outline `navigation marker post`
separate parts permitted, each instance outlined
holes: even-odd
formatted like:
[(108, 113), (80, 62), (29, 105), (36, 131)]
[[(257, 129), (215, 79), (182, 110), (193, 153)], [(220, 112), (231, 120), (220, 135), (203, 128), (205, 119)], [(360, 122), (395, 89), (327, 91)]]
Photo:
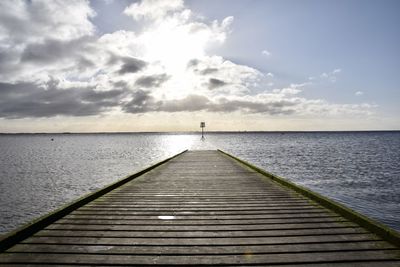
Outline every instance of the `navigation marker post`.
[(201, 139), (204, 140), (204, 134), (205, 122), (201, 122), (200, 125), (200, 126), (202, 130), (202, 135)]

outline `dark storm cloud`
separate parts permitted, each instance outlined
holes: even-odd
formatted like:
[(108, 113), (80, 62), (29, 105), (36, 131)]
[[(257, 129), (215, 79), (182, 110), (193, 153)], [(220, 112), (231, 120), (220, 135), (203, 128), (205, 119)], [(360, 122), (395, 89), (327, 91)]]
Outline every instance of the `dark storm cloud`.
[(72, 116), (84, 116), (97, 115), (113, 107), (120, 105), (121, 99), (127, 92), (123, 90), (96, 91), (94, 87), (77, 88), (61, 89), (57, 88), (58, 82), (51, 81), (46, 84), (46, 88), (41, 87), (33, 83), (20, 83), (16, 84), (4, 83), (0, 83), (0, 117), (7, 118), (42, 117), (51, 117), (59, 115)]
[(207, 106), (210, 102), (208, 98), (204, 96), (194, 95), (190, 95), (182, 99), (172, 100), (157, 101), (151, 96), (149, 92), (141, 90), (137, 90), (133, 95), (133, 99), (129, 102), (124, 105), (123, 111), (130, 113), (162, 112), (189, 112), (205, 110), (207, 109)]
[(119, 71), (118, 72), (119, 74), (134, 73), (135, 73), (143, 69), (147, 64), (146, 62), (139, 59), (134, 58), (130, 57), (123, 57), (125, 58), (121, 58), (121, 59), (123, 63)]
[(11, 48), (13, 49), (5, 49), (4, 51), (0, 51), (0, 81), (4, 81), (4, 79), (8, 79), (12, 78), (20, 73), (22, 68), (21, 68), (24, 62), (21, 59), (21, 51), (20, 51), (15, 47)]
[(257, 102), (242, 100), (229, 100), (224, 98), (219, 100), (218, 104), (213, 105), (209, 107), (208, 111), (217, 112), (227, 112), (242, 111), (248, 113), (263, 113), (271, 115), (287, 115), (295, 113), (297, 111), (293, 108), (298, 104), (294, 101), (283, 101), (283, 100), (272, 102)]
[(8, 75), (15, 67), (14, 63), (18, 61), (19, 59), (19, 55), (13, 51), (14, 52), (5, 51), (4, 52), (0, 52), (0, 74), (4, 75)]
[(211, 74), (218, 72), (218, 69), (216, 68), (206, 68), (198, 72), (202, 75), (206, 75)]
[(208, 87), (209, 89), (213, 89), (226, 85), (226, 82), (223, 81), (215, 78), (210, 78), (209, 80)]
[(82, 100), (86, 101), (95, 102), (101, 102), (107, 100), (116, 100), (126, 92), (123, 90), (117, 90), (117, 89), (105, 91), (97, 91), (85, 89), (81, 94), (80, 93)]
[(185, 111), (192, 112), (196, 111), (207, 110), (211, 102), (210, 101), (207, 97), (199, 95), (188, 95), (188, 96), (182, 99), (165, 101), (161, 107), (163, 109), (160, 111), (173, 112), (181, 112)]
[(58, 61), (65, 58), (69, 59), (74, 56), (82, 58), (84, 57), (78, 55), (80, 55), (84, 52), (82, 51), (89, 52), (85, 46), (92, 40), (88, 37), (84, 37), (82, 38), (65, 41), (51, 39), (47, 39), (40, 43), (36, 43), (28, 45), (24, 50), (21, 55), (21, 62), (44, 63), (50, 63)]
[(122, 108), (123, 111), (129, 113), (144, 113), (152, 111), (157, 111), (157, 103), (148, 91), (140, 90), (138, 90), (132, 93), (132, 100), (124, 104)]
[(0, 51), (0, 65), (2, 65), (9, 61), (10, 61), (14, 58), (13, 57), (10, 53), (6, 51), (2, 51), (1, 53)]
[(232, 100), (225, 98), (220, 98), (214, 101), (211, 100), (205, 96), (192, 94), (180, 99), (158, 100), (152, 96), (151, 92), (146, 90), (137, 90), (132, 92), (124, 81), (121, 83), (119, 88), (105, 91), (99, 91), (93, 86), (89, 86), (82, 88), (71, 88), (65, 89), (59, 88), (59, 82), (55, 80), (50, 80), (43, 87), (33, 83), (19, 83), (15, 84), (7, 83), (0, 83), (0, 118), (9, 118), (13, 119), (18, 118), (41, 117), (68, 116), (85, 116), (98, 115), (108, 111), (113, 108), (119, 108), (126, 113), (140, 114), (150, 112), (195, 112), (202, 111), (228, 113), (238, 111), (246, 113), (259, 113), (273, 115), (284, 115), (296, 113), (296, 108), (300, 103), (295, 100), (258, 101), (252, 100)]
[(295, 113), (294, 107), (299, 103), (287, 101), (279, 101), (268, 103), (257, 102), (241, 100), (230, 100), (223, 98), (215, 102), (204, 96), (198, 95), (189, 95), (181, 99), (157, 101), (154, 99), (148, 91), (138, 90), (133, 96), (132, 100), (124, 105), (122, 109), (128, 113), (164, 112), (190, 112), (203, 111), (227, 113), (231, 112), (240, 111), (247, 113), (262, 113), (272, 115), (287, 115)]
[(111, 83), (115, 86), (113, 87), (120, 88), (126, 88), (128, 87), (128, 83), (125, 81), (116, 81)]
[(135, 83), (136, 85), (147, 88), (154, 87), (159, 87), (159, 86), (170, 78), (168, 75), (164, 74), (154, 74), (156, 75), (143, 76), (137, 79)]

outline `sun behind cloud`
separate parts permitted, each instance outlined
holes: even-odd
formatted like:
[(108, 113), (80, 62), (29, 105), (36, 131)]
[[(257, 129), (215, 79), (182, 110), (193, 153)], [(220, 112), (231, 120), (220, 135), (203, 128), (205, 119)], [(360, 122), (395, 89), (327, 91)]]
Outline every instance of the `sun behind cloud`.
[[(86, 125), (103, 118), (111, 128), (119, 129), (113, 121), (124, 117), (130, 121), (145, 114), (153, 118), (155, 128), (162, 125), (165, 118), (172, 114), (190, 124), (188, 117), (201, 114), (211, 120), (219, 121), (228, 117), (242, 126), (247, 121), (319, 117), (358, 116), (373, 114), (376, 104), (339, 104), (320, 99), (307, 98), (302, 93), (314, 82), (306, 78), (300, 83), (291, 83), (273, 89), (272, 79), (277, 79), (276, 75), (270, 72), (264, 73), (254, 67), (238, 63), (211, 52), (227, 43), (235, 21), (234, 16), (227, 16), (220, 20), (210, 20), (192, 11), (180, 0), (172, 1), (150, 0), (142, 1), (126, 6), (121, 15), (130, 17), (132, 24), (142, 25), (137, 31), (121, 30), (101, 34), (93, 23), (96, 13), (88, 1), (21, 1), (0, 1), (0, 42), (2, 63), (0, 67), (0, 117), (11, 125), (15, 119), (22, 120), (36, 118), (44, 125), (56, 122), (68, 129), (65, 118), (72, 117)], [(340, 69), (325, 73), (320, 76), (320, 80), (326, 79), (332, 83), (336, 82)], [(271, 54), (265, 49), (263, 55)], [(138, 130), (143, 128), (136, 124)]]

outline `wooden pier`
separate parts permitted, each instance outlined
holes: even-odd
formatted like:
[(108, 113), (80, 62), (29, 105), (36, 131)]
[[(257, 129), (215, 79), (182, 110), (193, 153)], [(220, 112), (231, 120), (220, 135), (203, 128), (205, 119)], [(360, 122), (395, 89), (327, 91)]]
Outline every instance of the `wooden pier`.
[(290, 184), (233, 158), (219, 151), (189, 151), (82, 199), (7, 236), (0, 241), (3, 251), (0, 255), (0, 265), (13, 266), (135, 266), (151, 265), (266, 266), (325, 266), (400, 266), (399, 234), (318, 195)]

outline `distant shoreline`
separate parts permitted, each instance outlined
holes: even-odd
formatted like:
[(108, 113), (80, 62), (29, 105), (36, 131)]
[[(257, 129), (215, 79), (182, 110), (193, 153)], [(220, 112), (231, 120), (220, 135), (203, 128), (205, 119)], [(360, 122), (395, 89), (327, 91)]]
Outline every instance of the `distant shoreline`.
[[(178, 134), (198, 134), (202, 131), (181, 131), (183, 132), (177, 131), (179, 132), (36, 132), (32, 133), (24, 132), (0, 133), (0, 135), (85, 135), (102, 134), (106, 135), (111, 134), (169, 134), (173, 135)], [(291, 133), (381, 133), (400, 132), (400, 130), (346, 130), (332, 131), (324, 130), (322, 131), (316, 130), (314, 131), (206, 131), (207, 134), (248, 134), (255, 133), (253, 134), (262, 133), (276, 133), (280, 134)]]

